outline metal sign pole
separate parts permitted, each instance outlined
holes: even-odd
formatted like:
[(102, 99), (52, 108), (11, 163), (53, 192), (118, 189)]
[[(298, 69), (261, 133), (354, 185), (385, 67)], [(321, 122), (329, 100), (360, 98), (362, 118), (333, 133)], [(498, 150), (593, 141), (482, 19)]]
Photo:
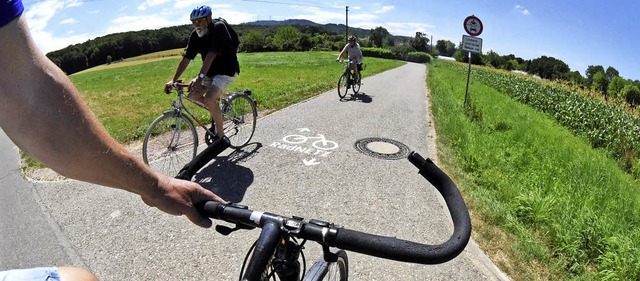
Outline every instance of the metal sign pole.
[(464, 107), (466, 108), (469, 102), (468, 92), (469, 86), (470, 77), (471, 65), (472, 52), (482, 53), (482, 39), (475, 36), (479, 35), (483, 32), (483, 27), (482, 23), (478, 17), (471, 15), (465, 19), (463, 25), (465, 30), (470, 36), (463, 35), (463, 42), (462, 40), (463, 48), (461, 49), (468, 51), (468, 69), (466, 87), (465, 92)]
[(468, 101), (468, 91), (470, 78), (471, 64), (471, 52), (468, 52), (468, 69), (466, 87), (465, 94), (464, 105), (466, 108)]

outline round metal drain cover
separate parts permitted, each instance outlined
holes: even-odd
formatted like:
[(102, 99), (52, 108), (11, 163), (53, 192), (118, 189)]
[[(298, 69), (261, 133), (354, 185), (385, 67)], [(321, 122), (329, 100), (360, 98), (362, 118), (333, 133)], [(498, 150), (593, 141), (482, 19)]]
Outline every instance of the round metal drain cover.
[(383, 138), (364, 138), (356, 141), (354, 145), (357, 150), (367, 155), (378, 158), (389, 160), (394, 160), (406, 158), (410, 152), (408, 147), (404, 144), (395, 140)]

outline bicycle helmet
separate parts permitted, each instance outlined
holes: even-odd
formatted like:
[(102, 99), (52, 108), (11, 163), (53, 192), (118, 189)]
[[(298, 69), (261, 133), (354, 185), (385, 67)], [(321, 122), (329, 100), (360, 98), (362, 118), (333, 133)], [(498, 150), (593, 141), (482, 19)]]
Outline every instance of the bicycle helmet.
[(351, 35), (348, 37), (348, 41), (356, 41), (356, 39), (357, 39), (355, 35)]
[(212, 11), (210, 7), (205, 5), (201, 6), (200, 6), (193, 9), (190, 16), (190, 20), (193, 20), (205, 17), (208, 17), (212, 15)]

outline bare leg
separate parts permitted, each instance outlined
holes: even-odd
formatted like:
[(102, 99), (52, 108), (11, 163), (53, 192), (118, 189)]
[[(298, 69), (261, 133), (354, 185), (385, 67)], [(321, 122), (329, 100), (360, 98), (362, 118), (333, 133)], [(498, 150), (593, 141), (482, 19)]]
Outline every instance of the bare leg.
[(219, 100), (223, 93), (219, 88), (214, 85), (212, 85), (207, 91), (204, 97), (204, 103), (211, 115), (216, 127), (216, 132), (219, 137), (224, 137), (223, 116), (221, 110), (219, 106)]
[(59, 267), (58, 269), (60, 276), (61, 281), (98, 281), (98, 279), (95, 275), (88, 271), (84, 269), (75, 267)]

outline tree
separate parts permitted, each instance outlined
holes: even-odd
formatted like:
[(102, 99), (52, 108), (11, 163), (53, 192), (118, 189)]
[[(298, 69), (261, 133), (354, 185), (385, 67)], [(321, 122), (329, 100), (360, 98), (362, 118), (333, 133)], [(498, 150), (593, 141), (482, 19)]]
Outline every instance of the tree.
[(603, 71), (599, 71), (593, 75), (593, 80), (591, 86), (593, 90), (602, 94), (605, 98), (606, 101), (607, 99), (607, 93), (608, 81), (606, 75)]
[(454, 43), (448, 40), (438, 40), (435, 47), (439, 52), (441, 55), (449, 57), (453, 56), (456, 50), (456, 47)]
[(585, 72), (585, 75), (587, 80), (588, 86), (592, 86), (593, 83), (593, 79), (594, 75), (598, 72), (602, 72), (604, 73), (605, 71), (604, 67), (600, 65), (595, 66), (590, 64)]
[(265, 36), (262, 32), (258, 31), (249, 31), (243, 36), (241, 41), (240, 50), (247, 52), (255, 52), (264, 51), (267, 45), (267, 41)]
[(299, 30), (292, 26), (283, 26), (277, 30), (274, 36), (273, 40), (273, 44), (280, 50), (295, 50), (298, 42), (301, 36), (301, 34)]
[(623, 88), (622, 93), (622, 94), (629, 105), (633, 108), (640, 104), (640, 87), (634, 84), (629, 83)]
[(416, 33), (415, 37), (411, 40), (409, 44), (417, 51), (423, 52), (427, 52), (428, 50), (428, 44), (429, 40), (424, 33), (420, 32), (416, 32)]
[(495, 68), (502, 68), (502, 67), (505, 63), (502, 57), (497, 53), (492, 50), (489, 50), (484, 57), (485, 57), (486, 63), (487, 63)]
[(393, 36), (386, 36), (383, 43), (383, 47), (394, 47), (396, 45), (395, 40)]
[(577, 86), (582, 87), (586, 86), (587, 84), (586, 78), (585, 78), (581, 75), (579, 71), (572, 71), (574, 72), (569, 72), (565, 74), (565, 80), (566, 80), (573, 84)]
[(527, 69), (527, 72), (531, 74), (535, 74), (544, 79), (559, 79), (564, 78), (566, 73), (568, 73), (570, 69), (568, 65), (562, 61), (554, 58), (553, 57), (541, 56), (542, 57), (532, 60)]
[(619, 77), (619, 71), (614, 68), (610, 66), (606, 69), (606, 71), (605, 73), (608, 80), (609, 81), (613, 81), (611, 80), (615, 77)]
[(620, 97), (622, 97), (622, 91), (624, 87), (625, 87), (627, 83), (626, 80), (619, 76), (614, 76), (610, 81), (608, 86), (607, 89), (607, 94), (613, 98), (616, 99)]
[(382, 27), (376, 27), (375, 29), (371, 30), (370, 39), (374, 46), (380, 48), (384, 46), (383, 43), (386, 38), (392, 35), (384, 28)]

